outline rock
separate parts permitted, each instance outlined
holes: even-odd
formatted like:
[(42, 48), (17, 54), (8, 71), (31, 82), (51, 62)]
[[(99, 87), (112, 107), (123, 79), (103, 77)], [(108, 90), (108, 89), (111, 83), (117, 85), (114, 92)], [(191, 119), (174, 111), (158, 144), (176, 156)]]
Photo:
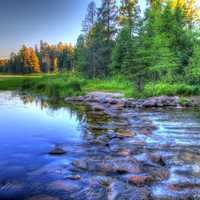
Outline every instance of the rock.
[(167, 179), (169, 176), (169, 172), (166, 168), (160, 167), (162, 168), (154, 168), (148, 169), (149, 173), (153, 176), (156, 181), (159, 181)]
[(133, 175), (128, 177), (128, 182), (136, 185), (142, 185), (147, 184), (153, 181), (153, 177), (149, 175)]
[(120, 110), (121, 110), (125, 107), (125, 103), (123, 101), (119, 101), (119, 102), (113, 105), (112, 105), (111, 109)]
[(141, 154), (137, 156), (136, 155), (137, 160), (142, 162), (147, 166), (154, 166), (156, 167), (161, 166), (165, 166), (165, 164), (164, 160), (160, 154), (144, 153), (142, 154)]
[(81, 176), (79, 175), (72, 175), (65, 177), (66, 179), (75, 180), (80, 180), (81, 178)]
[[(110, 182), (110, 178), (102, 176), (96, 176), (89, 178), (89, 180), (90, 181), (85, 184), (83, 189), (73, 193), (74, 194), (70, 195), (71, 198), (69, 199), (80, 200), (100, 200), (107, 199), (106, 196), (107, 192), (107, 188)], [(66, 199), (68, 199), (67, 197)]]
[(123, 138), (132, 137), (136, 134), (132, 131), (130, 130), (121, 130), (123, 129), (117, 131), (117, 135), (119, 138)]
[(56, 146), (55, 145), (54, 149), (53, 149), (48, 153), (51, 155), (62, 155), (66, 153), (66, 152), (63, 148)]
[(90, 180), (91, 183), (93, 184), (100, 185), (106, 187), (108, 187), (110, 184), (112, 180), (112, 178), (105, 176), (94, 176), (96, 177), (92, 177)]
[(141, 173), (141, 170), (140, 165), (136, 160), (127, 158), (123, 158), (119, 159), (101, 160), (86, 159), (88, 160), (81, 160), (73, 161), (72, 165), (80, 169), (89, 171), (94, 172), (99, 172), (103, 174), (112, 173), (122, 174), (127, 173)]
[(84, 169), (83, 170), (87, 169), (88, 166), (86, 161), (84, 160), (76, 160), (72, 162), (72, 165), (80, 169)]
[(56, 181), (55, 181), (51, 183), (48, 185), (48, 189), (55, 191), (56, 190), (62, 190), (66, 192), (74, 192), (79, 190), (79, 189), (78, 185), (74, 184), (62, 180), (58, 180)]
[(115, 181), (111, 183), (108, 189), (108, 200), (147, 200), (151, 199), (150, 196), (150, 192), (147, 188), (139, 187), (132, 186), (122, 182), (118, 181)]
[(179, 103), (179, 97), (173, 97), (165, 96), (161, 96), (159, 97), (153, 97), (146, 100), (144, 102), (142, 105), (144, 107), (162, 107), (171, 106), (176, 107)]
[(129, 173), (140, 173), (141, 171), (140, 164), (132, 160), (124, 159), (113, 159), (115, 160), (102, 161), (104, 162), (100, 161), (94, 163), (90, 162), (88, 168), (95, 171), (99, 171), (105, 173), (116, 173), (120, 174)]
[(162, 166), (165, 166), (166, 165), (164, 160), (162, 156), (158, 154), (149, 154), (149, 156), (152, 161), (153, 162), (158, 164)]
[(96, 139), (104, 143), (108, 143), (110, 139), (108, 137), (106, 134), (104, 134), (100, 136)]
[(129, 156), (131, 152), (130, 151), (129, 149), (120, 149), (117, 153), (118, 156), (122, 156), (125, 157)]
[(92, 110), (95, 112), (103, 112), (105, 110), (104, 106), (99, 103), (91, 103), (93, 104), (88, 104), (90, 105)]

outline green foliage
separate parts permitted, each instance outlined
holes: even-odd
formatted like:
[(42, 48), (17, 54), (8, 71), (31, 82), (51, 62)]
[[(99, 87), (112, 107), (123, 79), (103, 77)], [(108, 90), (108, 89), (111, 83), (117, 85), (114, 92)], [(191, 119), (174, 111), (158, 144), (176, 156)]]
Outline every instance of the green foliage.
[(124, 93), (126, 97), (130, 97), (134, 95), (134, 91), (133, 86), (131, 82), (122, 77), (113, 77), (109, 79), (99, 79), (89, 80), (85, 79), (77, 74), (67, 73), (63, 73), (58, 75), (52, 76), (43, 76), (45, 77), (38, 79), (40, 80), (26, 80), (21, 83), (21, 85), (22, 89), (27, 90), (34, 92), (38, 94), (44, 95), (55, 98), (63, 98), (67, 96), (77, 96), (86, 94), (87, 92), (94, 91), (100, 91), (119, 92)]
[(187, 76), (190, 83), (195, 84), (200, 84), (200, 44), (198, 43), (197, 43), (194, 48), (193, 54), (191, 58), (190, 59), (190, 60), (187, 72)]
[(182, 106), (186, 106), (191, 105), (191, 100), (185, 97), (180, 97), (179, 100), (179, 104)]
[(200, 86), (186, 85), (188, 84), (180, 83), (175, 84), (161, 83), (149, 83), (145, 85), (144, 92), (144, 96), (147, 97), (158, 96), (163, 95), (167, 95), (171, 96), (180, 95), (186, 96), (195, 95), (199, 95), (200, 93)]
[(132, 82), (126, 79), (122, 76), (117, 76), (113, 77), (105, 79), (98, 79), (87, 81), (87, 85), (86, 85), (84, 90), (87, 92), (90, 91), (100, 91), (115, 92), (119, 92), (123, 93), (126, 97), (133, 97), (136, 93)]
[(54, 98), (63, 98), (67, 96), (76, 96), (81, 95), (83, 94), (82, 87), (85, 85), (86, 81), (70, 73), (66, 74), (67, 73), (61, 73), (63, 74), (59, 74), (52, 76), (43, 76), (39, 81), (31, 80), (25, 80), (22, 85), (22, 89), (29, 90), (39, 94)]
[(41, 76), (39, 75), (22, 76), (10, 75), (1, 75), (0, 78), (0, 90), (15, 90), (20, 89), (22, 85), (23, 85), (25, 81), (29, 82), (29, 80), (36, 80), (36, 81), (40, 80)]

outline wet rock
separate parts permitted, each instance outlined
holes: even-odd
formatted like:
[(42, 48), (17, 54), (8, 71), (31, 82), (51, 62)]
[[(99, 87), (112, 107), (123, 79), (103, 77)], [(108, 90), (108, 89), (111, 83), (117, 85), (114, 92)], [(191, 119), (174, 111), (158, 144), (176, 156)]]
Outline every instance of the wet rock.
[(62, 155), (66, 153), (66, 151), (62, 148), (58, 146), (56, 146), (48, 153), (51, 155)]
[(71, 195), (72, 199), (76, 200), (100, 200), (107, 199), (106, 196), (107, 192), (107, 188), (110, 182), (108, 177), (100, 176), (97, 176), (89, 178), (89, 182), (85, 184), (85, 187), (83, 189), (76, 192)]
[(102, 161), (104, 162), (100, 161), (93, 163), (94, 162), (89, 163), (88, 169), (93, 169), (93, 170), (102, 172), (107, 173), (116, 173), (120, 174), (129, 173), (140, 173), (141, 171), (140, 164), (132, 160), (124, 159), (115, 159), (117, 160)]
[(84, 169), (82, 170), (87, 169), (88, 166), (86, 161), (84, 160), (76, 160), (72, 162), (72, 165), (80, 169)]
[(55, 181), (51, 183), (48, 185), (48, 189), (55, 191), (56, 190), (61, 190), (67, 192), (74, 192), (79, 190), (79, 186), (76, 184), (72, 184), (71, 182), (67, 182), (62, 180), (58, 180), (56, 181)]
[(165, 166), (166, 164), (163, 157), (159, 154), (149, 154), (150, 159), (154, 162), (162, 166)]
[(150, 192), (147, 188), (137, 187), (131, 186), (125, 183), (118, 181), (116, 181), (111, 183), (108, 190), (108, 200), (150, 200)]
[(146, 100), (144, 102), (142, 105), (144, 107), (162, 107), (171, 106), (176, 107), (179, 103), (179, 98), (177, 97), (161, 96), (159, 97), (153, 97)]
[(147, 166), (156, 166), (154, 167), (161, 166), (165, 166), (165, 162), (162, 156), (159, 154), (143, 153), (141, 154), (136, 156), (137, 160), (142, 162), (143, 163)]
[(107, 136), (109, 139), (113, 139), (117, 137), (117, 135), (114, 131), (110, 130), (109, 132), (108, 130)]
[(123, 138), (132, 137), (136, 134), (132, 131), (130, 130), (123, 130), (121, 129), (117, 131), (117, 135), (119, 138)]
[(104, 134), (100, 136), (96, 139), (98, 140), (105, 143), (108, 143), (110, 139), (108, 137), (106, 134)]
[(108, 187), (110, 184), (112, 180), (112, 178), (105, 176), (94, 176), (96, 177), (92, 177), (90, 180), (90, 183), (103, 186), (106, 187)]
[(97, 112), (102, 111), (106, 110), (105, 109), (104, 106), (103, 106), (100, 104), (90, 104), (91, 107), (93, 111)]
[(73, 166), (74, 166), (79, 169), (85, 170), (93, 172), (100, 172), (104, 174), (111, 173), (123, 174), (126, 173), (141, 173), (141, 170), (140, 165), (136, 160), (132, 159), (126, 159), (123, 158), (119, 159), (101, 160), (91, 160), (93, 159), (83, 160), (73, 161)]
[(164, 180), (169, 178), (169, 172), (166, 168), (160, 167), (162, 168), (152, 168), (154, 167), (150, 168), (147, 169), (152, 176), (153, 176), (156, 181), (159, 181)]
[(132, 152), (128, 149), (123, 148), (125, 149), (120, 149), (117, 153), (118, 156), (121, 156), (126, 157), (130, 155), (131, 153)]
[(136, 185), (142, 185), (147, 184), (153, 181), (153, 177), (149, 175), (132, 175), (128, 177), (128, 182)]
[(125, 107), (125, 103), (123, 101), (119, 101), (119, 102), (113, 105), (112, 105), (111, 109), (120, 110), (121, 110)]
[(81, 178), (81, 176), (79, 175), (72, 175), (65, 177), (66, 179), (75, 180), (80, 180)]

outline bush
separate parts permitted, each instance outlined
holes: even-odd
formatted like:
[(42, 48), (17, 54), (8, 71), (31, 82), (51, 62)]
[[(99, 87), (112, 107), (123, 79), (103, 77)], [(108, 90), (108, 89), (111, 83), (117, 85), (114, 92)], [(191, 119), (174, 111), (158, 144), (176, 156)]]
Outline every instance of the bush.
[(150, 83), (146, 85), (144, 89), (144, 96), (148, 97), (155, 96), (167, 95), (170, 96), (181, 95), (186, 96), (195, 95), (199, 95), (200, 93), (200, 87), (198, 86), (183, 84), (182, 83), (178, 84), (160, 83), (154, 84), (156, 83)]

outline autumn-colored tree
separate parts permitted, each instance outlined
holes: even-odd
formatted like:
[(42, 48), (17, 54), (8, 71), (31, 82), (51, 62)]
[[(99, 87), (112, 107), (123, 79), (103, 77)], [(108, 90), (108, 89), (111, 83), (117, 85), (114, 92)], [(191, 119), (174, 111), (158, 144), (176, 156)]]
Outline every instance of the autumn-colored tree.
[(31, 65), (33, 72), (38, 73), (40, 72), (40, 65), (39, 60), (37, 56), (35, 51), (31, 48), (30, 49), (30, 55)]
[(138, 0), (121, 0), (120, 13), (119, 17), (118, 18), (120, 24), (123, 25), (126, 23), (128, 23), (129, 27), (132, 27), (134, 23), (137, 12), (136, 10), (137, 8)]
[(175, 8), (180, 7), (183, 11), (186, 18), (189, 24), (190, 23), (195, 23), (200, 22), (200, 9), (197, 4), (199, 0), (171, 0), (171, 5), (173, 9), (177, 9)]

